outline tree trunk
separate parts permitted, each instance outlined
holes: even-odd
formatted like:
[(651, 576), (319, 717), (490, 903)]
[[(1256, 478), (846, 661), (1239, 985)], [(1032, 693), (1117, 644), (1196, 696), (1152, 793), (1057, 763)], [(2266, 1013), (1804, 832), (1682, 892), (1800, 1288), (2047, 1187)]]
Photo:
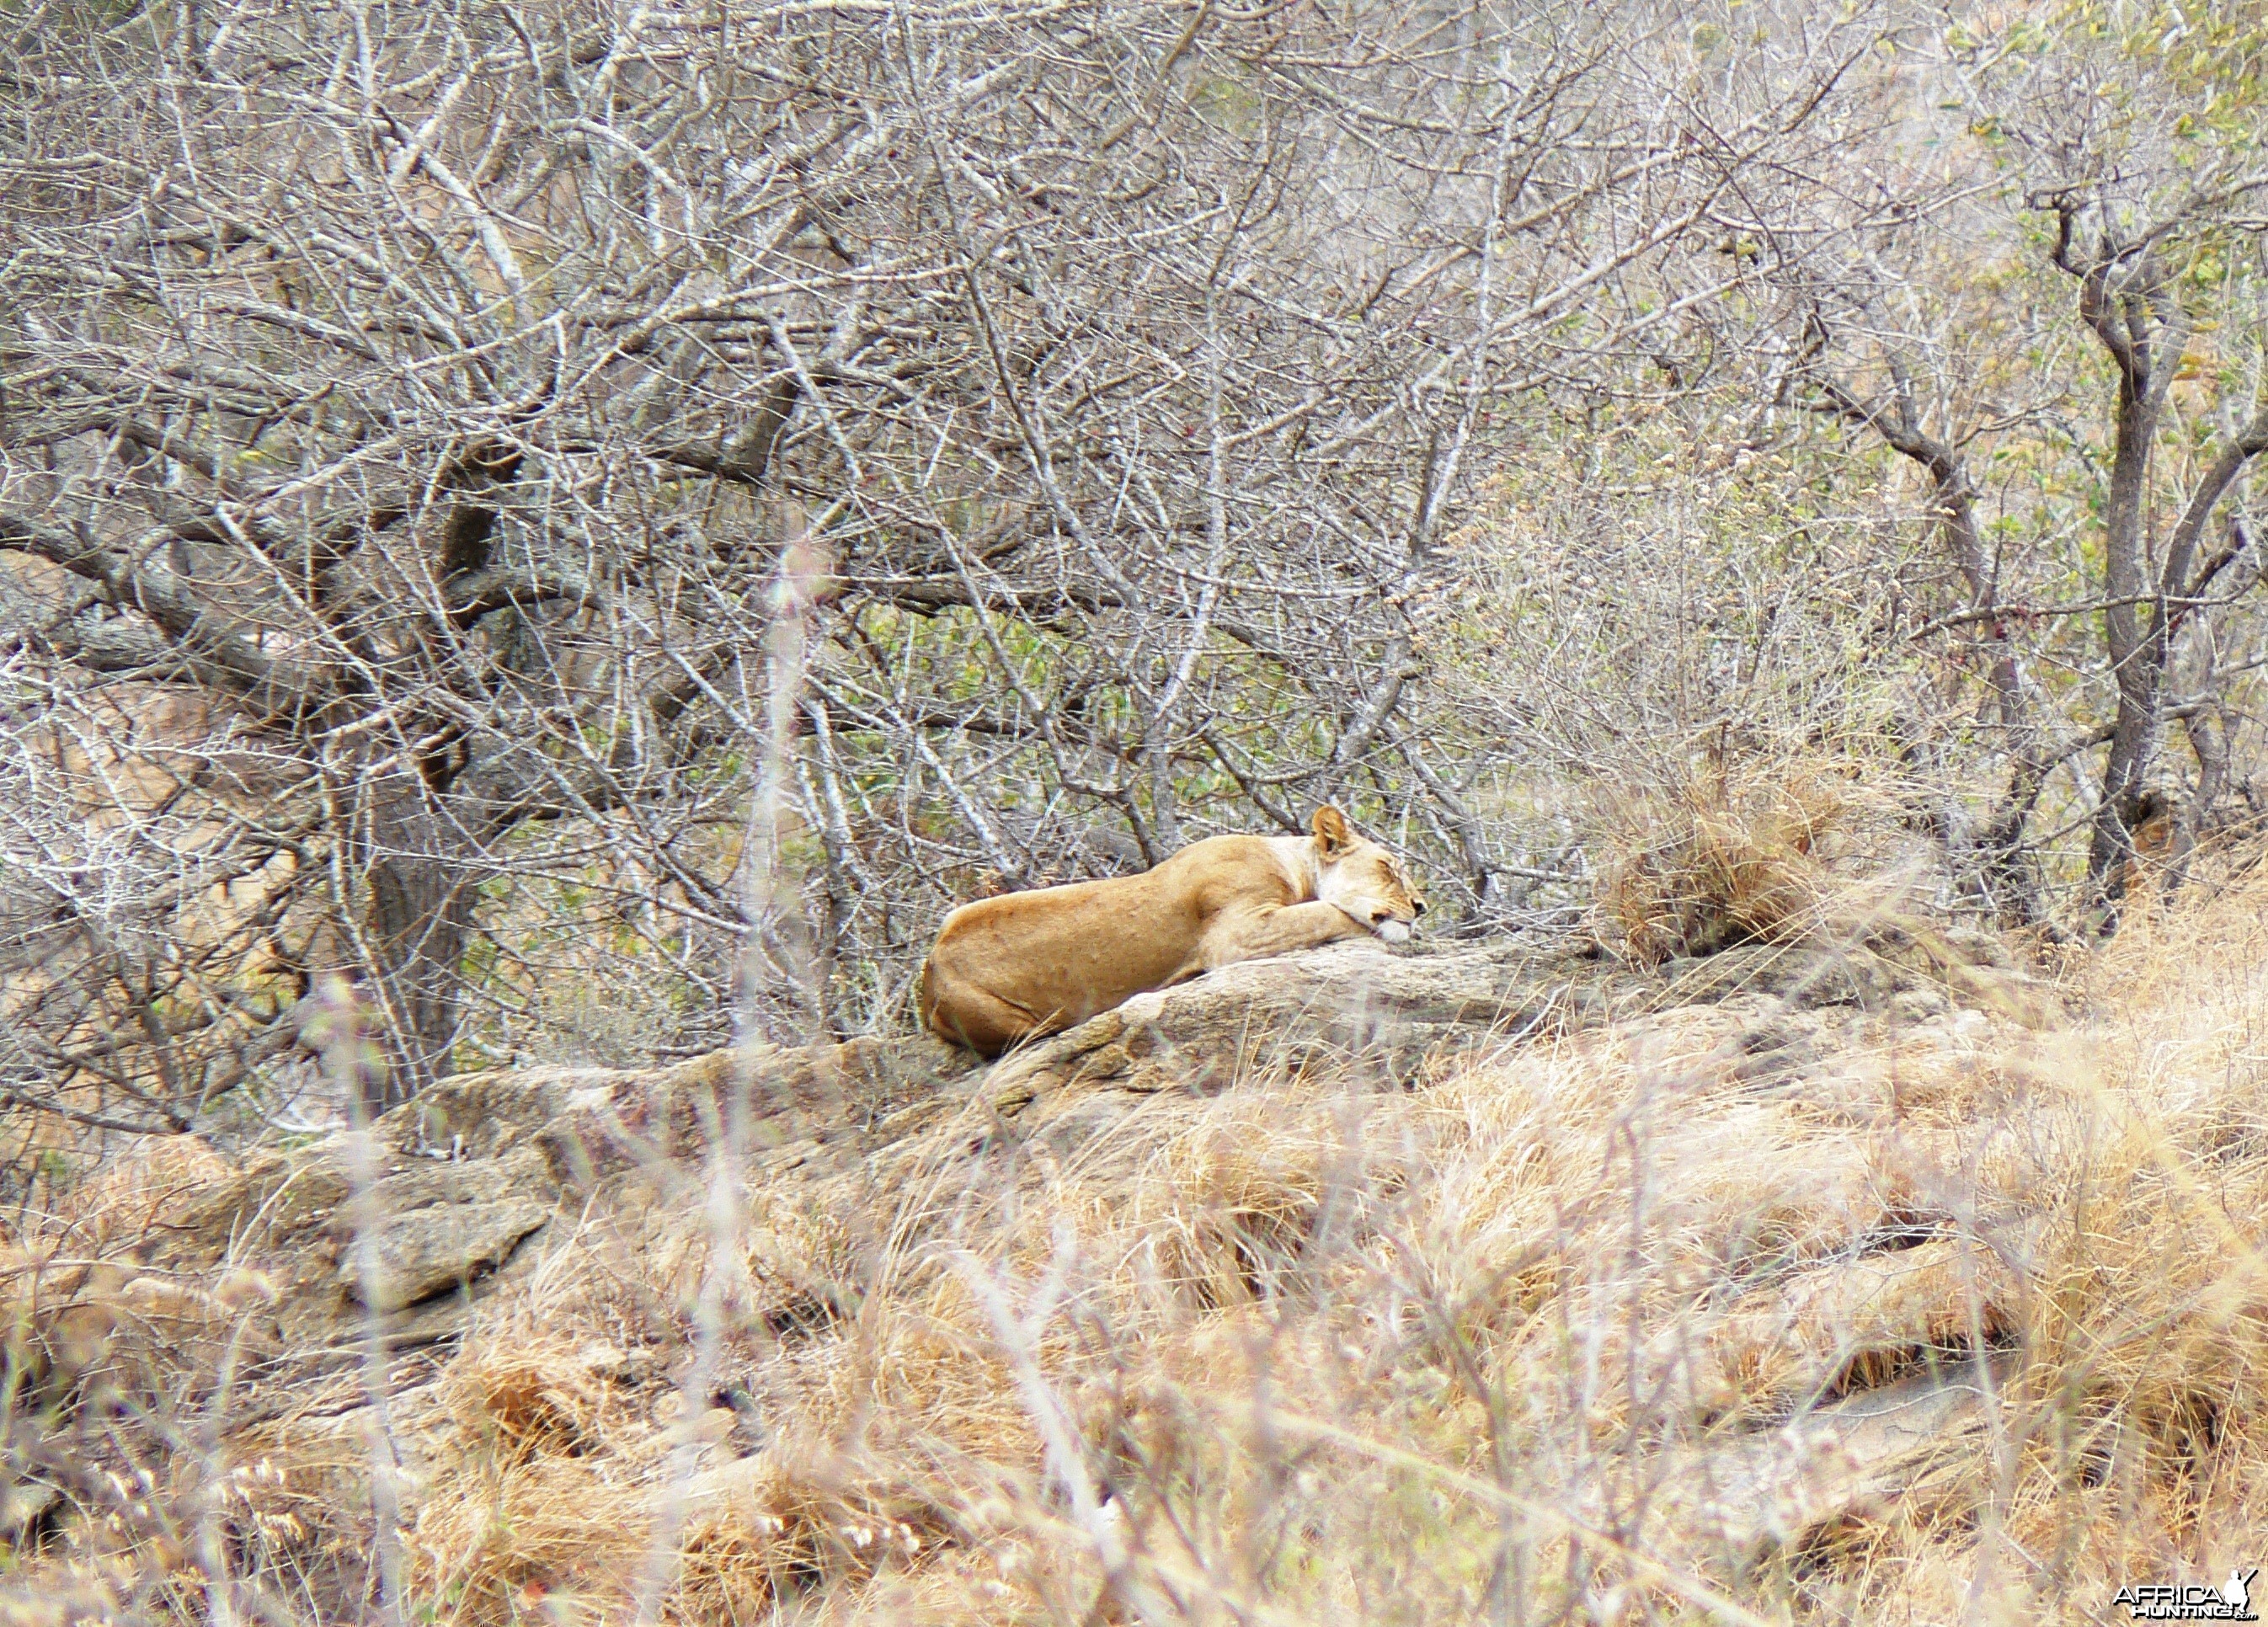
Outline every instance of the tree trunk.
[(2026, 840), (2028, 826), (2045, 785), (2047, 766), (2035, 731), (2012, 769), (2008, 785), (1992, 818), (1977, 843), (1982, 884), (1996, 918), (2004, 925), (2021, 929), (2039, 927), (2046, 922), (2039, 865)]
[(2088, 880), (2107, 901), (2117, 897), (2125, 861), (2132, 857), (2131, 826), (2156, 741), (2166, 647), (2161, 619), (2149, 615), (2146, 599), (2154, 591), (2145, 552), (2145, 482), (2162, 393), (2149, 375), (2147, 360), (2139, 356), (2121, 374), (2113, 467), (2105, 520), (2105, 640), (2117, 695), (2116, 716), (2089, 850)]
[[(2167, 275), (2153, 256), (2132, 263), (2105, 239), (2100, 259), (2081, 276), (2081, 313), (2116, 361), (2119, 374), (2113, 461), (2105, 511), (2104, 639), (2117, 694), (2116, 715), (2089, 849), (2088, 880), (2099, 899), (2115, 901), (2132, 849), (2131, 829), (2157, 740), (2162, 686), (2170, 642), (2163, 606), (2153, 600), (2168, 589), (2152, 571), (2146, 526), (2149, 458), (2169, 389), (2185, 345), (2189, 326), (2179, 302), (2167, 298)], [(2070, 217), (2058, 258), (2067, 266)]]
[[(2133, 848), (2131, 836), (2163, 720), (2164, 685), (2179, 633), (2200, 595), (2246, 544), (2240, 530), (2216, 556), (2198, 563), (2198, 542), (2216, 505), (2252, 458), (2268, 448), (2268, 411), (2228, 441), (2206, 470), (2169, 537), (2164, 560), (2153, 577), (2144, 555), (2142, 480), (2163, 387), (2154, 385), (2145, 401), (2132, 403), (2122, 388), (2117, 449), (2108, 519), (2106, 634), (2117, 688), (2118, 707), (2090, 852), (2089, 874), (2107, 899), (2116, 899)], [(2199, 801), (2183, 820), (2192, 830), (2220, 787), (2220, 778), (2201, 747)], [(2169, 372), (2176, 351), (2159, 364)]]
[(372, 822), (367, 868), (368, 897), (364, 936), (370, 978), (379, 1004), (388, 1064), (384, 1076), (365, 1086), (365, 1108), (376, 1113), (409, 1100), (425, 1086), (453, 1071), (453, 1053), (460, 1034), (461, 967), (473, 926), (476, 875), (454, 834), (422, 799), (383, 804)]

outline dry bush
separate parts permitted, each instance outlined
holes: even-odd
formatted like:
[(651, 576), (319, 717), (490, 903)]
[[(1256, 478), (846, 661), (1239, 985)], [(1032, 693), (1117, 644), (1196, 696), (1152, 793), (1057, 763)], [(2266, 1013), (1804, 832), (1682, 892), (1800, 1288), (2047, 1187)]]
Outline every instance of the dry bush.
[(1851, 924), (1866, 910), (1882, 908), (1881, 865), (1897, 814), (1895, 800), (1862, 781), (1859, 763), (1813, 758), (1732, 762), (1714, 755), (1645, 794), (1620, 797), (1602, 807), (1594, 916), (1602, 939), (1649, 966), (1675, 956), (1702, 955), (1740, 943), (1787, 941)]

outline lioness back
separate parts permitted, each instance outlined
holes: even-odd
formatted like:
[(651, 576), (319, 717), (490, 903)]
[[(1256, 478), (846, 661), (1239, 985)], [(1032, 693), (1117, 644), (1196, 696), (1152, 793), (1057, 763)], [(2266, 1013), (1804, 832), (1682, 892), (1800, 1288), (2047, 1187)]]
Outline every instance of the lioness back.
[(1223, 910), (1241, 904), (1283, 904), (1297, 897), (1292, 878), (1266, 838), (1223, 835), (1196, 843), (1141, 875), (1028, 890), (972, 902), (948, 914), (924, 971), (920, 1003), (924, 1021), (940, 1037), (991, 1055), (1026, 1037), (1071, 1027), (1143, 992), (1182, 981), (1204, 968), (1198, 953), (1208, 924)]

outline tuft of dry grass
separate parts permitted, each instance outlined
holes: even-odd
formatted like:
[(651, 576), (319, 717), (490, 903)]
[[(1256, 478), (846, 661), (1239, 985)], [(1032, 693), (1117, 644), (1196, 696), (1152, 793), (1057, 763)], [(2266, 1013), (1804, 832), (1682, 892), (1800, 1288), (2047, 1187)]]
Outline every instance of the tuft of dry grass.
[(1859, 851), (1870, 859), (1861, 872), (1871, 879), (1881, 876), (1880, 856), (1863, 846), (1861, 838), (1880, 837), (1890, 810), (1885, 799), (1862, 787), (1855, 763), (1810, 757), (1733, 763), (1713, 755), (1648, 791), (1602, 803), (1598, 814), (1601, 859), (1593, 913), (1600, 938), (1649, 967), (1673, 957), (1705, 955), (1740, 943), (1791, 941), (1852, 913), (1857, 878), (1848, 861)]

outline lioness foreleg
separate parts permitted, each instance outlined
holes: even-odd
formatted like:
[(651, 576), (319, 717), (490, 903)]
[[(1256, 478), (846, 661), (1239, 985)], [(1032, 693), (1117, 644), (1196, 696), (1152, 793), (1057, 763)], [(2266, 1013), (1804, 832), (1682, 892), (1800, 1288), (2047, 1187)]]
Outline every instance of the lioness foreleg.
[(1204, 969), (1210, 970), (1241, 961), (1270, 957), (1315, 946), (1341, 939), (1366, 936), (1366, 929), (1335, 905), (1312, 902), (1290, 906), (1269, 906), (1226, 915), (1213, 924), (1204, 938), (1200, 951)]

